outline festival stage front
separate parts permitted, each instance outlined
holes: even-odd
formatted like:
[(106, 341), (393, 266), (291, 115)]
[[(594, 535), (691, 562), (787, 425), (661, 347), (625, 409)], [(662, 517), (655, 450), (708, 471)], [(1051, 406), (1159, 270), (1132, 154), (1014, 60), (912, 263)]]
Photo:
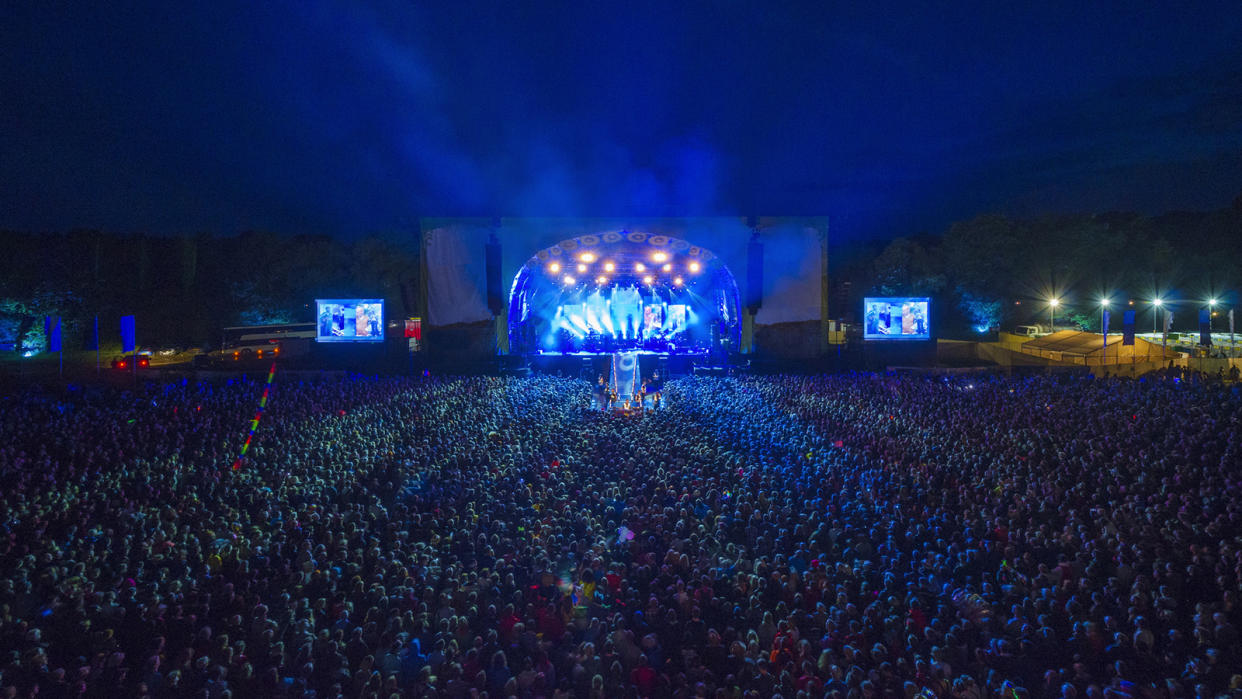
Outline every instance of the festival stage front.
[[(764, 346), (775, 356), (813, 356), (826, 351), (827, 297), (827, 220), (822, 217), (752, 217), (686, 218), (562, 218), (420, 219), (420, 283), (425, 283), (427, 350), (460, 360), (467, 353), (518, 356), (532, 364), (569, 370), (568, 361), (606, 357), (616, 352), (639, 352), (645, 365), (655, 356), (687, 373), (693, 364), (724, 364), (719, 358), (754, 352), (754, 339), (770, 328), (781, 328), (782, 339)], [(474, 325), (491, 332), (495, 342), (480, 342)]]

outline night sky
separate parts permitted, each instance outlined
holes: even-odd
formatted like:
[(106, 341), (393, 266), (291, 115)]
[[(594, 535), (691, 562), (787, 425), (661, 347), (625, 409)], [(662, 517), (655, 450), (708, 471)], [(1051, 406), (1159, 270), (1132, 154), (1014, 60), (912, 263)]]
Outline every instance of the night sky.
[(1029, 3), (911, 3), (921, 9), (858, 3), (565, 3), (432, 1), (359, 4), (327, 2), (78, 3), (29, 0), (0, 8), (0, 227), (38, 231), (87, 227), (118, 231), (231, 233), (248, 229), (354, 235), (402, 229), (416, 216), (827, 214), (835, 237), (886, 237), (940, 229), (985, 210), (1017, 213), (1224, 208), (1242, 191), (1242, 11), (1237, 3)]

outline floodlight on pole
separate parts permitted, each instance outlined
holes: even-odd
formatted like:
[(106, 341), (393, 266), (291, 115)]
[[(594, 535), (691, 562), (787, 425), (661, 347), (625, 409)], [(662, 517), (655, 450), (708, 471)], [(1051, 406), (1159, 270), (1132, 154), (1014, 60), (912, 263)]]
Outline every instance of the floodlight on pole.
[(1061, 301), (1056, 297), (1048, 299), (1050, 318), (1050, 332), (1055, 332), (1055, 310)]
[(1157, 332), (1157, 319), (1159, 311), (1163, 304), (1163, 299), (1157, 297), (1152, 300), (1153, 310), (1153, 334)]

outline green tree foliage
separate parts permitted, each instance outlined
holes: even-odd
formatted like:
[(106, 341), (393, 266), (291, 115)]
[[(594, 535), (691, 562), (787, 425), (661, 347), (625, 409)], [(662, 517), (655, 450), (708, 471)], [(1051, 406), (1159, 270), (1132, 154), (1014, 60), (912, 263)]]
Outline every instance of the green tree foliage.
[(946, 278), (937, 247), (928, 248), (918, 241), (905, 237), (894, 239), (877, 257), (874, 262), (875, 276), (875, 289), (880, 295), (897, 296), (928, 296), (940, 292), (945, 286)]
[[(1134, 213), (1073, 214), (1020, 219), (992, 213), (952, 224), (940, 239), (897, 238), (873, 257), (870, 292), (889, 295), (932, 295), (938, 302), (937, 326), (942, 334), (968, 333), (971, 326), (1047, 322), (1047, 298), (1059, 298), (1058, 319), (1099, 329), (1099, 298), (1144, 300), (1159, 295), (1195, 304), (1210, 296), (1234, 293), (1231, 303), (1237, 303), (1241, 282), (1237, 243), (1242, 240), (1242, 205), (1236, 202), (1231, 208), (1208, 212), (1175, 212), (1152, 217)], [(1194, 314), (1181, 314), (1176, 317), (1190, 322)]]
[(114, 235), (82, 229), (61, 235), (33, 234), (0, 231), (0, 243), (8, 253), (0, 258), (0, 340), (22, 339), (27, 345), (41, 341), (43, 315), (61, 315), (66, 328), (66, 348), (91, 339), (95, 314), (99, 316), (102, 336), (116, 335), (120, 315), (137, 314), (139, 344), (209, 344), (219, 338), (219, 328), (238, 324), (312, 321), (315, 297), (370, 296), (386, 298), (390, 304), (401, 299), (401, 285), (415, 274), (418, 254), (397, 234), (344, 243), (328, 236), (284, 236), (257, 231), (230, 237)]

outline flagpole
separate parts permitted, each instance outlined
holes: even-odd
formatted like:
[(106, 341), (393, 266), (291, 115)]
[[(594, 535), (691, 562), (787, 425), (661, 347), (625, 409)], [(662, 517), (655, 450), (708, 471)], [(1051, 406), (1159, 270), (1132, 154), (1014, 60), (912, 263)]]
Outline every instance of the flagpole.
[(1234, 344), (1234, 309), (1231, 308), (1229, 312), (1230, 332), (1230, 356), (1232, 357), (1236, 356), (1236, 350)]
[(1108, 328), (1108, 322), (1107, 299), (1101, 304), (1101, 317), (1103, 341), (1103, 362), (1105, 367), (1107, 367)]

